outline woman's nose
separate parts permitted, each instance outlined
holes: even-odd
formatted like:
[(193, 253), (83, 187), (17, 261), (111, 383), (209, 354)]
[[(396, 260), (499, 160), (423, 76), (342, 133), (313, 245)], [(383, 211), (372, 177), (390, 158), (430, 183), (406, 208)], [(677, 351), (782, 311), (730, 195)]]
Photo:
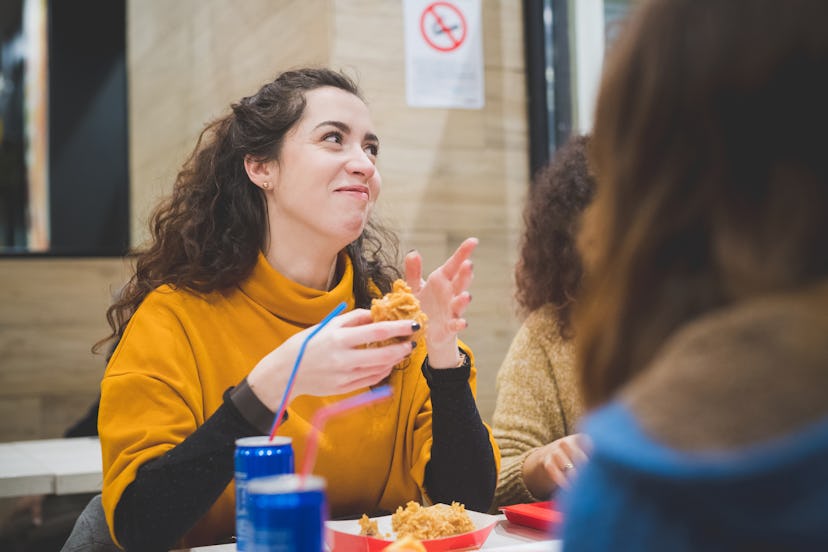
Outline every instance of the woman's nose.
[(375, 174), (376, 170), (374, 162), (363, 149), (358, 148), (348, 161), (346, 167), (349, 173), (362, 175), (366, 179), (370, 179)]

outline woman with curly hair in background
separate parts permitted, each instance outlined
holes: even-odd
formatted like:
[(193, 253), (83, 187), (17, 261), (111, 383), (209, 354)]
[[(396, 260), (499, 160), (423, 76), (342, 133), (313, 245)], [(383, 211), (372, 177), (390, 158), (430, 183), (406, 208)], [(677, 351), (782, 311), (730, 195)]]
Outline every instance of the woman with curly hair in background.
[(575, 425), (581, 412), (581, 402), (575, 381), (571, 311), (581, 286), (583, 263), (575, 244), (583, 212), (595, 193), (595, 183), (587, 164), (586, 156), (587, 136), (572, 137), (556, 154), (551, 163), (538, 174), (525, 207), (521, 255), (516, 270), (516, 299), (526, 319), (514, 339), (497, 376), (498, 395), (493, 421), (493, 433), (501, 449), (502, 466), (493, 507), (547, 499), (557, 488), (567, 485), (576, 472), (576, 466), (586, 459), (582, 436), (575, 434)]

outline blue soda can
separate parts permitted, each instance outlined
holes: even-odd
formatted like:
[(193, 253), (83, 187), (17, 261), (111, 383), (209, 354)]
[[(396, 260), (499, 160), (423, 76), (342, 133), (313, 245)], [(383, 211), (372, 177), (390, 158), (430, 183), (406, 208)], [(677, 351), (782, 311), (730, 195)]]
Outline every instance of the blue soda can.
[(250, 519), (253, 526), (252, 546), (248, 549), (253, 552), (320, 552), (324, 550), (324, 524), (328, 517), (328, 510), (325, 492), (325, 480), (318, 476), (308, 475), (303, 479), (300, 475), (292, 474), (257, 479), (249, 484), (248, 490), (249, 494)]
[(267, 435), (237, 439), (234, 461), (235, 471), (236, 515), (236, 550), (241, 551), (247, 551), (251, 550), (252, 527), (249, 515), (249, 507), (248, 488), (250, 481), (256, 478), (286, 474), (292, 474), (294, 470), (294, 457), (290, 437), (276, 436), (272, 442)]

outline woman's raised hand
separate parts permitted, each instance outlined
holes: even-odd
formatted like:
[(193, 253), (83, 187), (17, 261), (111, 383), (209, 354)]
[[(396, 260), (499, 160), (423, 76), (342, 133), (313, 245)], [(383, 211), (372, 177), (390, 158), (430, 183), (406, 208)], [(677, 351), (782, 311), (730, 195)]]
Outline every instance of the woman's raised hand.
[(468, 326), (463, 316), (471, 300), (471, 296), (468, 291), (473, 275), (473, 266), (470, 257), (478, 242), (477, 238), (467, 238), (447, 260), (423, 281), (422, 274), (422, 259), (418, 252), (414, 251), (405, 256), (406, 281), (420, 301), (421, 308), (428, 317), (425, 339), (429, 358), (429, 365), (433, 368), (455, 368), (460, 360), (457, 344), (457, 333)]
[[(357, 309), (334, 318), (308, 342), (294, 384), (293, 397), (304, 394), (321, 396), (342, 394), (378, 383), (388, 375), (394, 366), (406, 358), (412, 351), (413, 343), (409, 340), (380, 347), (364, 348), (366, 344), (378, 342), (391, 338), (410, 336), (415, 331), (410, 320), (373, 322), (369, 310)], [(262, 403), (273, 411), (277, 409), (287, 386), (289, 377), (303, 341), (314, 327), (310, 327), (294, 335), (262, 359), (247, 376), (248, 384)]]

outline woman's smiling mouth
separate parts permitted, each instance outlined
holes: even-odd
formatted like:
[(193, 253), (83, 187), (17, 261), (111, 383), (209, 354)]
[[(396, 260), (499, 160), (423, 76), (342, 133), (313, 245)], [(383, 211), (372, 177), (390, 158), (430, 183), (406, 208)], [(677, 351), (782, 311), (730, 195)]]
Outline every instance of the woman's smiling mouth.
[(344, 186), (336, 189), (335, 192), (342, 192), (359, 198), (366, 201), (370, 199), (370, 191), (368, 186), (360, 185), (350, 185), (348, 186)]

